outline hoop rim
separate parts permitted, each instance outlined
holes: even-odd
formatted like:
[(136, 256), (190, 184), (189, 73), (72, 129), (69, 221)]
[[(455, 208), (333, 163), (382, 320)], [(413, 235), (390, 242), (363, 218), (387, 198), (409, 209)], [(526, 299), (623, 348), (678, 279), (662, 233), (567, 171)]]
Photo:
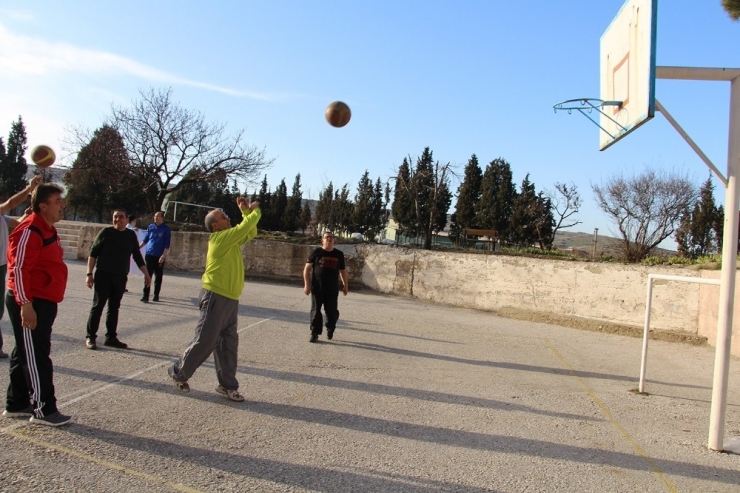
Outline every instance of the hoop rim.
[[(621, 101), (606, 101), (599, 98), (581, 97), (583, 98), (579, 98), (566, 100), (556, 104), (553, 107), (555, 111), (562, 110), (581, 110), (585, 108), (601, 108), (605, 106), (621, 106), (623, 102)], [(576, 103), (580, 103), (580, 105), (576, 105)]]

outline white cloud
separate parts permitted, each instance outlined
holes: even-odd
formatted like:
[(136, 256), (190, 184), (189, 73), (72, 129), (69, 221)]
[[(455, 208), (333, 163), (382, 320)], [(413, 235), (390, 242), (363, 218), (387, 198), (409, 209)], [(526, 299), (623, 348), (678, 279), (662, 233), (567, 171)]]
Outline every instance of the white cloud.
[(35, 19), (35, 16), (33, 12), (29, 10), (15, 9), (0, 9), (0, 17), (17, 21), (29, 22)]
[(129, 75), (150, 81), (167, 84), (195, 87), (232, 96), (263, 100), (281, 99), (285, 97), (264, 93), (238, 90), (180, 77), (115, 54), (77, 47), (67, 43), (53, 43), (30, 37), (15, 34), (0, 24), (0, 72), (5, 77), (47, 76), (63, 71), (96, 76), (105, 75), (112, 76)]

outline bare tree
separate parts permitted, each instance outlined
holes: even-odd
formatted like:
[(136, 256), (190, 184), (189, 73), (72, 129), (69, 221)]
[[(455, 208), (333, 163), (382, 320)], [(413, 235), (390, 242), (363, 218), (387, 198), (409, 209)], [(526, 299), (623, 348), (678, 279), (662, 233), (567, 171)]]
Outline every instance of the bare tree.
[(561, 229), (565, 229), (583, 223), (574, 219), (570, 219), (573, 215), (578, 213), (582, 204), (582, 200), (575, 184), (572, 182), (568, 184), (556, 182), (554, 191), (549, 190), (545, 190), (545, 194), (550, 201), (551, 207), (555, 221), (555, 225), (551, 232), (549, 245), (554, 244), (555, 235)]
[(274, 162), (265, 158), (264, 151), (242, 143), (243, 129), (230, 139), (224, 135), (225, 125), (218, 123), (208, 123), (200, 112), (184, 109), (172, 100), (172, 88), (157, 90), (151, 89), (147, 92), (140, 91), (140, 99), (133, 102), (130, 108), (113, 107), (108, 123), (119, 131), (123, 138), (130, 158), (133, 171), (144, 178), (148, 195), (149, 206), (152, 211), (159, 210), (166, 196), (186, 184), (212, 180), (217, 176), (243, 180), (250, 183)]
[(620, 247), (623, 257), (630, 262), (637, 262), (648, 256), (657, 245), (675, 232), (679, 224), (681, 214), (692, 206), (698, 195), (698, 189), (690, 179), (675, 172), (659, 171), (647, 169), (642, 174), (629, 178), (619, 175), (608, 179), (604, 185), (591, 185), (598, 205), (615, 223), (622, 240)]

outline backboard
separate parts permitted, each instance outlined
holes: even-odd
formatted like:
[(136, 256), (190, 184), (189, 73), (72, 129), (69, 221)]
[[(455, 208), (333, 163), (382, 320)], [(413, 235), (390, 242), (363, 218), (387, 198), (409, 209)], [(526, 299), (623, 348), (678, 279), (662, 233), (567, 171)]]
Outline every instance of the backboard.
[(655, 112), (656, 37), (657, 19), (657, 0), (627, 0), (602, 36), (600, 42), (600, 98), (605, 102), (599, 120), (601, 128), (599, 144), (600, 150), (604, 150), (653, 117)]

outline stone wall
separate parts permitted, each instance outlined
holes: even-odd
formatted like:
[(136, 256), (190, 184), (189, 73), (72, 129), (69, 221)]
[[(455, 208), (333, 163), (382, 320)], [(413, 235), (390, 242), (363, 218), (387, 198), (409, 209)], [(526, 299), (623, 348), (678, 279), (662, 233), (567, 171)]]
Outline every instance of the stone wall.
[[(248, 277), (292, 281), (302, 284), (302, 273), (308, 254), (319, 245), (302, 245), (262, 240), (255, 240), (242, 247), (245, 264), (245, 272)], [(204, 271), (209, 238), (210, 234), (205, 232), (184, 232), (174, 231), (172, 235), (170, 252), (167, 258), (166, 268), (179, 271), (200, 273)], [(86, 260), (94, 239), (103, 225), (86, 225), (80, 228), (77, 259)], [(350, 281), (356, 283), (361, 282), (362, 268), (354, 246), (339, 245), (338, 248), (345, 252)]]
[[(700, 308), (697, 326), (697, 333), (702, 336), (706, 337), (709, 344), (716, 347), (717, 324), (719, 305), (719, 286), (699, 284), (700, 300)], [(736, 273), (735, 284), (735, 289), (733, 327), (733, 334), (731, 348), (731, 354), (740, 356), (740, 315), (737, 314), (740, 310), (740, 277)], [(702, 277), (707, 278), (716, 279), (720, 279), (720, 271), (702, 271)]]
[[(362, 283), (378, 291), (409, 296), (434, 302), (497, 312), (519, 310), (583, 318), (639, 327), (644, 325), (647, 273), (668, 273), (675, 275), (700, 276), (699, 272), (682, 269), (678, 275), (675, 268), (667, 268), (508, 256), (456, 253), (452, 254), (372, 245), (357, 247), (364, 260)], [(699, 291), (695, 284), (655, 281), (651, 317), (651, 327), (667, 330), (696, 332), (699, 307)]]
[[(502, 315), (516, 317), (526, 314), (531, 319), (560, 323), (567, 318), (629, 327), (639, 332), (644, 324), (647, 275), (653, 273), (698, 277), (719, 275), (715, 272), (667, 266), (662, 267), (478, 254), (450, 253), (365, 244), (337, 246), (345, 252), (351, 288), (360, 284), (380, 292), (416, 298), (432, 302), (495, 312)], [(718, 287), (671, 281), (656, 280), (654, 284), (650, 328), (706, 337), (713, 345), (716, 331)], [(243, 247), (246, 276), (301, 283), (306, 257), (315, 246), (290, 244), (256, 239)], [(209, 233), (173, 232), (171, 250), (167, 263), (167, 269), (203, 273)], [(78, 258), (84, 259), (100, 226), (83, 226), (80, 232)], [(740, 320), (735, 319), (733, 354), (740, 357)]]

